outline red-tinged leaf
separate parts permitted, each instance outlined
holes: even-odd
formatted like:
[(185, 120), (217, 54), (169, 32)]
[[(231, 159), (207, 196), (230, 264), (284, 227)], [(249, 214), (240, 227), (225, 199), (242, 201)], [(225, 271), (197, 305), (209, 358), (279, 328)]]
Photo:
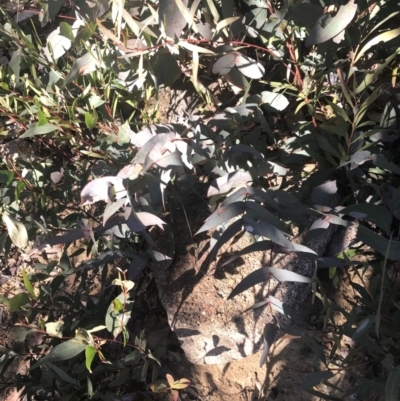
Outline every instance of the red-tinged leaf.
[(166, 378), (168, 383), (171, 388), (172, 388), (172, 387), (175, 382), (175, 380), (172, 375), (168, 374), (166, 374)]
[(237, 295), (258, 284), (262, 282), (266, 282), (272, 277), (281, 282), (289, 281), (292, 282), (307, 283), (311, 283), (313, 279), (298, 274), (294, 272), (282, 269), (271, 267), (263, 267), (253, 272), (240, 282), (234, 289), (229, 296), (228, 299), (230, 299)]
[(163, 381), (160, 380), (155, 382), (150, 385), (150, 389), (155, 393), (161, 393), (165, 392), (168, 388), (167, 384)]
[(327, 229), (329, 226), (329, 220), (324, 217), (321, 218), (316, 220), (312, 225), (309, 230), (320, 229)]
[(61, 167), (60, 172), (56, 171), (51, 173), (50, 175), (51, 181), (55, 184), (56, 184), (63, 178), (64, 174), (64, 169), (62, 168)]
[(171, 397), (172, 401), (179, 401), (179, 393), (178, 391), (173, 389), (172, 391), (171, 389)]
[(166, 223), (158, 217), (150, 213), (146, 212), (138, 212), (136, 213), (141, 223), (145, 226), (151, 226), (156, 225), (161, 229), (163, 230), (163, 225), (167, 224)]
[(207, 196), (209, 197), (229, 192), (233, 188), (246, 187), (248, 183), (252, 181), (252, 177), (249, 173), (242, 170), (238, 170), (238, 171), (230, 173), (224, 176), (218, 178), (214, 180), (208, 190)]
[(195, 235), (196, 235), (202, 232), (207, 231), (218, 226), (223, 223), (227, 222), (233, 218), (243, 214), (245, 210), (245, 206), (243, 202), (237, 202), (228, 205), (219, 207), (206, 221), (201, 228), (197, 231)]
[(267, 300), (270, 305), (271, 305), (273, 309), (282, 314), (285, 315), (285, 312), (283, 308), (283, 304), (282, 301), (279, 300), (271, 295), (269, 295)]
[(228, 53), (217, 60), (217, 61), (213, 66), (212, 71), (214, 74), (225, 75), (230, 72), (230, 71), (235, 65), (235, 54), (233, 53)]
[(294, 251), (293, 245), (282, 233), (282, 232), (272, 225), (266, 222), (262, 221), (256, 223), (252, 218), (248, 216), (244, 216), (243, 219), (245, 226), (246, 231), (255, 235), (259, 235), (268, 238), (277, 244), (285, 248), (289, 251)]
[(327, 214), (326, 217), (330, 224), (339, 225), (344, 226), (342, 227), (347, 227), (349, 226), (349, 222), (343, 219), (339, 216), (332, 214)]
[(350, 23), (353, 19), (356, 13), (357, 9), (357, 4), (354, 3), (354, 0), (350, 0), (346, 5), (340, 7), (337, 13), (334, 17), (325, 14), (320, 17), (317, 22), (314, 26), (306, 40), (306, 46), (308, 47), (317, 44), (323, 43), (329, 40), (334, 38), (342, 32)]
[(306, 243), (323, 234), (329, 226), (330, 224), (329, 219), (325, 218), (327, 217), (323, 217), (314, 221), (314, 222), (307, 233), (304, 239), (305, 244)]
[(105, 177), (98, 178), (90, 182), (85, 186), (81, 192), (81, 206), (94, 203), (99, 201), (103, 201), (110, 202), (116, 200), (112, 198), (120, 199), (126, 196), (127, 192), (123, 184), (122, 178), (118, 177), (107, 176)]
[(242, 74), (249, 78), (254, 79), (261, 79), (265, 73), (265, 69), (262, 64), (238, 52), (234, 52), (235, 56), (235, 60), (234, 61), (235, 65), (239, 70)]
[(365, 219), (371, 222), (386, 232), (389, 232), (392, 222), (392, 213), (386, 208), (382, 206), (371, 204), (363, 203), (365, 204), (358, 204), (349, 206), (341, 210), (339, 213), (349, 215), (357, 219)]
[(172, 389), (180, 390), (185, 388), (189, 386), (191, 382), (187, 379), (186, 378), (182, 378), (176, 381), (175, 382), (172, 387), (174, 388)]

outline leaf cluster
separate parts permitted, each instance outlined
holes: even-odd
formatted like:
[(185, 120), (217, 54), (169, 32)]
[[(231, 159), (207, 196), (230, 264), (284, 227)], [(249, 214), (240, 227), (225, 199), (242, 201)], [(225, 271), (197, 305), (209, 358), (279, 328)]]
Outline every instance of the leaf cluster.
[[(2, 158), (0, 165), (0, 210), (2, 217), (0, 248), (5, 265), (16, 249), (26, 260), (36, 262), (32, 271), (22, 270), (23, 291), (12, 297), (1, 296), (2, 303), (26, 322), (15, 327), (14, 337), (21, 340), (33, 332), (43, 333), (46, 339), (35, 347), (32, 365), (25, 392), (30, 395), (45, 391), (67, 399), (115, 397), (105, 387), (130, 392), (129, 379), (142, 384), (140, 396), (149, 396), (148, 390), (169, 393), (174, 400), (190, 381), (167, 376), (167, 384), (157, 382), (158, 351), (146, 348), (145, 334), (133, 334), (128, 326), (135, 304), (132, 298), (133, 285), (146, 273), (146, 266), (170, 267), (174, 256), (173, 236), (162, 215), (169, 205), (190, 196), (209, 202), (211, 214), (197, 233), (212, 233), (210, 261), (216, 258), (223, 245), (239, 233), (253, 235), (254, 243), (226, 261), (261, 250), (303, 256), (314, 260), (317, 271), (326, 267), (337, 285), (339, 268), (360, 269), (349, 257), (357, 251), (327, 256), (318, 255), (309, 247), (289, 240), (294, 228), (309, 229), (305, 241), (311, 241), (332, 225), (347, 227), (350, 220), (359, 220), (357, 239), (376, 253), (368, 262), (380, 275), (373, 291), (351, 283), (359, 295), (351, 312), (343, 311), (328, 298), (316, 275), (311, 278), (269, 265), (253, 272), (233, 289), (230, 298), (261, 282), (273, 280), (309, 283), (325, 309), (327, 321), (334, 322), (333, 310), (339, 310), (347, 322), (340, 327), (332, 325), (335, 344), (328, 356), (307, 331), (302, 338), (328, 368), (309, 376), (301, 386), (310, 393), (332, 399), (313, 388), (343, 370), (349, 370), (367, 355), (366, 370), (356, 370), (357, 386), (350, 390), (363, 400), (374, 391), (389, 400), (397, 398), (398, 359), (398, 285), (387, 272), (399, 259), (399, 106), (398, 95), (399, 13), (394, 2), (342, 2), (336, 7), (322, 7), (318, 0), (276, 3), (253, 0), (237, 2), (161, 0), (157, 3), (77, 0), (72, 7), (61, 11), (63, 1), (43, 2), (39, 20), (23, 25), (1, 10), (0, 47), (9, 53), (9, 63), (0, 65), (0, 111)], [(157, 93), (182, 81), (190, 84), (201, 104), (196, 116), (181, 116), (179, 123), (167, 124), (158, 122)], [(84, 306), (81, 300), (90, 271), (101, 271), (104, 288), (108, 264), (121, 262), (125, 267), (113, 284), (121, 288), (116, 297), (102, 295), (97, 305), (90, 297)], [(278, 319), (266, 325), (261, 363), (266, 362), (282, 314), (296, 321), (296, 314), (270, 295), (262, 302), (249, 308), (268, 306)], [(149, 229), (155, 226), (168, 232), (173, 247), (165, 254), (160, 251)], [(210, 86), (222, 80), (234, 95), (235, 104), (223, 103)], [(60, 289), (66, 277), (75, 273), (81, 280), (74, 294), (62, 295)], [(133, 351), (114, 360), (105, 354), (109, 343), (119, 343)], [(335, 356), (345, 335), (357, 343), (347, 357), (340, 360)], [(1, 375), (19, 355), (11, 350), (0, 359)], [(62, 254), (39, 263), (37, 255), (61, 245)], [(77, 267), (70, 264), (73, 257), (84, 253), (89, 257)], [(72, 253), (67, 249), (78, 240), (81, 248)], [(303, 170), (305, 164), (313, 164), (313, 174)], [(377, 374), (371, 369), (381, 363), (384, 369)], [(300, 171), (301, 176), (294, 184), (289, 181)], [(56, 27), (48, 23), (66, 17)]]

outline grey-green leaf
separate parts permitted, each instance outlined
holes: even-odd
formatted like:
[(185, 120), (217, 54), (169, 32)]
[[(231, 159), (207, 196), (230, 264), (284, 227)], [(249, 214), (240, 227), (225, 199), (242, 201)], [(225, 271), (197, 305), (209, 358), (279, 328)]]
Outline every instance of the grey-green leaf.
[(81, 343), (74, 339), (70, 340), (60, 344), (55, 347), (45, 356), (41, 359), (34, 365), (31, 368), (31, 370), (35, 369), (41, 366), (46, 363), (50, 362), (66, 360), (71, 359), (85, 350), (86, 346), (85, 344)]
[(398, 368), (393, 371), (390, 374), (387, 381), (386, 386), (386, 401), (398, 401), (400, 396), (399, 392), (400, 382), (400, 368), (399, 370)]
[(386, 252), (389, 260), (400, 260), (400, 242), (391, 240), (389, 248), (389, 240), (369, 229), (360, 225), (358, 228), (357, 237), (358, 240), (363, 242), (384, 256), (386, 256)]
[(291, 271), (286, 270), (272, 267), (264, 267), (255, 271), (250, 274), (235, 287), (227, 299), (230, 299), (239, 294), (245, 291), (251, 287), (262, 282), (267, 282), (272, 276), (276, 279), (281, 282), (289, 281), (294, 282), (307, 283), (311, 283), (312, 279), (308, 277), (303, 276)]
[(78, 385), (78, 381), (70, 376), (64, 371), (60, 368), (56, 366), (51, 363), (48, 363), (48, 364), (55, 373), (63, 380), (68, 383), (70, 383), (74, 385)]
[(341, 210), (340, 213), (349, 215), (357, 219), (365, 219), (371, 222), (383, 230), (387, 233), (389, 232), (392, 222), (392, 213), (386, 208), (382, 206), (371, 204), (364, 203), (366, 204), (358, 204), (349, 206)]
[(26, 293), (20, 293), (9, 299), (10, 310), (11, 312), (15, 312), (17, 310), (21, 307), (29, 303), (30, 301), (29, 295)]
[(50, 123), (47, 123), (43, 125), (38, 126), (38, 123), (32, 123), (34, 124), (30, 124), (28, 129), (25, 133), (20, 136), (20, 138), (27, 138), (38, 135), (42, 135), (50, 133), (56, 131), (58, 127)]
[(264, 91), (262, 92), (261, 93), (261, 104), (265, 106), (269, 111), (276, 112), (283, 111), (289, 105), (289, 101), (286, 96), (282, 94), (274, 92), (268, 91)]
[(332, 18), (329, 14), (325, 14), (320, 17), (310, 33), (306, 40), (306, 46), (308, 47), (317, 44), (323, 43), (335, 37), (341, 33), (350, 23), (354, 17), (357, 10), (357, 4), (354, 4), (354, 0), (350, 0), (346, 5), (340, 7), (336, 15)]
[[(166, 36), (171, 38), (175, 40), (175, 39), (180, 37), (183, 29), (187, 23), (186, 20), (177, 6), (175, 0), (160, 0), (159, 3), (159, 10), (158, 8), (160, 22), (164, 25), (164, 28)], [(188, 0), (182, 0), (183, 4), (187, 6)]]
[(18, 247), (22, 249), (28, 245), (28, 234), (26, 228), (24, 224), (16, 220), (5, 214), (4, 213), (2, 217), (4, 224), (5, 222), (10, 237), (13, 243)]

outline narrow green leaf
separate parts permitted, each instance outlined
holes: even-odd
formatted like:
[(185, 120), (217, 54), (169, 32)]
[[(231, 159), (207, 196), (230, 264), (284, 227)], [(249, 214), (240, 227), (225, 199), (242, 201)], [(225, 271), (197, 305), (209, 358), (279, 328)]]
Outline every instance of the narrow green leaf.
[(37, 298), (34, 291), (33, 287), (26, 273), (25, 269), (23, 269), (23, 278), (25, 287), (32, 299), (36, 299)]
[(400, 167), (396, 164), (389, 161), (382, 155), (378, 154), (372, 154), (371, 157), (372, 162), (378, 167), (382, 169), (390, 171), (396, 174), (400, 175)]
[(15, 80), (17, 84), (19, 84), (20, 78), (20, 70), (22, 55), (22, 50), (20, 47), (19, 49), (15, 51), (9, 63), (10, 68), (11, 68), (15, 75)]
[(337, 401), (341, 401), (343, 399), (332, 396), (330, 396), (314, 389), (314, 387), (319, 385), (325, 381), (331, 378), (334, 374), (330, 371), (324, 371), (320, 372), (317, 372), (309, 374), (304, 381), (300, 383), (300, 387), (304, 390), (311, 394), (315, 395), (325, 400)]
[(382, 270), (381, 281), (379, 300), (377, 311), (375, 317), (375, 322), (376, 334), (379, 339), (379, 333), (381, 317), (381, 310), (383, 301), (384, 293), (384, 284), (386, 277), (386, 271), (388, 256), (389, 251), (391, 243), (392, 236), (390, 236), (388, 243)]
[(4, 183), (4, 184), (8, 185), (9, 184), (13, 181), (14, 177), (14, 173), (10, 171), (6, 170), (0, 170), (0, 184)]
[(302, 336), (302, 338), (305, 343), (313, 352), (323, 363), (325, 366), (326, 364), (326, 356), (323, 349), (311, 336), (308, 332), (304, 332)]
[(74, 37), (71, 26), (66, 22), (61, 22), (60, 25), (60, 35), (61, 35), (71, 40), (72, 42), (74, 39)]
[(387, 57), (383, 64), (380, 65), (377, 69), (373, 70), (373, 72), (366, 74), (363, 80), (362, 81), (354, 91), (355, 96), (356, 95), (363, 91), (370, 86), (381, 73), (397, 56), (397, 52), (391, 55), (392, 56)]
[(350, 0), (347, 4), (340, 7), (336, 15), (333, 18), (331, 15), (327, 14), (322, 15), (314, 26), (306, 40), (306, 46), (308, 47), (317, 44), (323, 43), (329, 40), (334, 38), (342, 32), (350, 23), (353, 19), (356, 13), (357, 9), (357, 4), (354, 3), (354, 0)]
[(90, 346), (86, 346), (85, 351), (86, 363), (85, 361), (86, 367), (90, 373), (92, 372), (91, 369), (91, 365), (96, 354), (97, 354), (97, 350), (94, 346), (88, 345)]
[(89, 112), (86, 112), (85, 115), (85, 123), (88, 129), (92, 129), (94, 127), (95, 123), (95, 122), (92, 116)]
[(390, 373), (386, 385), (386, 401), (398, 401), (400, 396), (399, 392), (400, 382), (400, 369), (397, 369)]
[(73, 339), (60, 344), (55, 347), (45, 356), (41, 359), (34, 365), (31, 368), (31, 370), (35, 369), (41, 366), (46, 363), (50, 362), (66, 360), (71, 359), (82, 352), (86, 349), (86, 345), (85, 345)]
[(338, 116), (342, 117), (344, 121), (350, 122), (350, 120), (345, 110), (333, 102), (327, 101), (330, 106), (335, 114)]
[(87, 375), (87, 384), (88, 398), (90, 399), (92, 398), (94, 393), (93, 390), (93, 386), (91, 381), (89, 377)]
[(372, 39), (362, 47), (362, 48), (358, 53), (354, 61), (355, 64), (371, 47), (372, 47), (382, 42), (386, 43), (400, 35), (400, 28), (399, 28), (388, 31), (386, 31), (378, 35)]
[(42, 110), (38, 110), (38, 121), (37, 126), (39, 127), (44, 125), (48, 123), (46, 116)]
[(33, 123), (35, 124), (31, 124), (26, 132), (19, 137), (22, 138), (28, 138), (33, 136), (40, 135), (49, 134), (47, 133), (53, 132), (58, 129), (57, 126), (54, 125), (50, 123), (48, 123), (39, 126), (38, 123)]
[(349, 215), (357, 219), (365, 219), (371, 222), (376, 225), (387, 233), (389, 232), (392, 222), (392, 213), (386, 208), (382, 206), (371, 204), (363, 203), (365, 204), (357, 204), (349, 206), (341, 210), (339, 213)]
[(49, 365), (53, 371), (63, 380), (74, 385), (76, 385), (78, 384), (78, 380), (74, 379), (70, 376), (64, 371), (60, 368), (56, 366), (51, 363), (48, 363), (48, 367)]
[(388, 260), (400, 260), (400, 242), (396, 241), (390, 241), (390, 248), (389, 245), (389, 240), (369, 229), (360, 225), (357, 232), (357, 239), (363, 242), (370, 247), (385, 256), (387, 252)]
[(264, 267), (259, 269), (252, 272), (239, 283), (232, 291), (228, 298), (228, 300), (257, 284), (268, 281), (272, 277), (281, 282), (285, 282), (288, 281), (292, 282), (311, 283), (312, 279), (308, 277), (303, 276), (291, 271), (283, 269), (271, 267)]
[(373, 92), (360, 106), (356, 115), (355, 114), (354, 123), (354, 129), (360, 127), (360, 124), (366, 112), (374, 101), (380, 96), (381, 88), (382, 87), (377, 87)]
[(10, 310), (11, 312), (15, 312), (17, 310), (21, 307), (29, 303), (30, 301), (29, 295), (26, 293), (20, 293), (9, 299)]

